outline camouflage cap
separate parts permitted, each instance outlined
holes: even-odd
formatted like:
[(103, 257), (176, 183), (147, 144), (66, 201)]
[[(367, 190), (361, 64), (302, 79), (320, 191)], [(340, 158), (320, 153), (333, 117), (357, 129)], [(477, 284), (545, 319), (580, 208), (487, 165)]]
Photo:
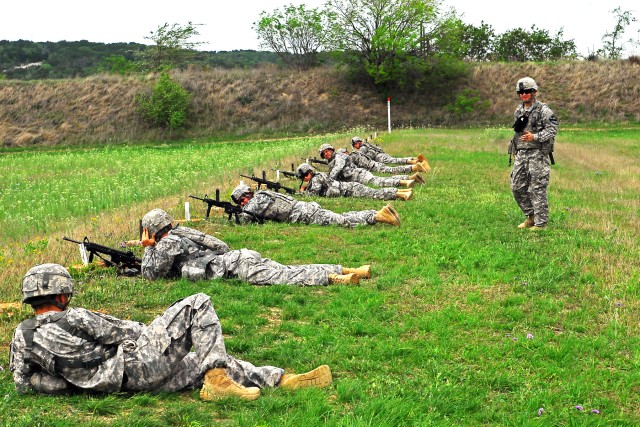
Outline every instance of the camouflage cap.
[(174, 220), (168, 213), (161, 209), (157, 208), (148, 212), (142, 219), (142, 227), (147, 228), (149, 232), (149, 236), (152, 237), (159, 231), (169, 225), (173, 225)]
[(526, 77), (519, 79), (516, 85), (516, 92), (521, 91), (528, 89), (538, 90), (538, 87), (534, 79), (530, 77)]
[(67, 270), (59, 264), (48, 263), (37, 265), (30, 269), (25, 275), (22, 282), (22, 302), (29, 305), (33, 300), (48, 296), (52, 296), (60, 294), (73, 294), (73, 280)]
[(299, 179), (303, 179), (309, 172), (313, 172), (314, 170), (312, 166), (307, 163), (301, 163), (296, 169), (296, 174)]
[(335, 148), (330, 144), (325, 143), (320, 146), (318, 150), (319, 156), (322, 157), (322, 153), (326, 150), (330, 149), (335, 151)]
[(245, 194), (248, 193), (253, 193), (252, 189), (247, 185), (243, 182), (242, 182), (237, 186), (235, 187), (231, 194), (231, 198), (235, 203), (239, 203), (240, 197)]
[(358, 136), (354, 136), (353, 138), (352, 136), (351, 142), (352, 146), (356, 144), (355, 143), (359, 142), (363, 142), (362, 138), (361, 138)]

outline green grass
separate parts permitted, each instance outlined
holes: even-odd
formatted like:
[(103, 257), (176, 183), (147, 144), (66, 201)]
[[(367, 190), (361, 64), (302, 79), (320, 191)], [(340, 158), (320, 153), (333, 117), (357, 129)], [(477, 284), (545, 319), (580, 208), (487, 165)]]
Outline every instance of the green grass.
[[(402, 218), (401, 227), (380, 226), (356, 229), (275, 224), (239, 227), (220, 217), (194, 226), (222, 238), (233, 248), (249, 247), (283, 263), (327, 262), (355, 266), (371, 262), (374, 277), (358, 286), (300, 287), (284, 286), (256, 287), (234, 280), (203, 282), (172, 281), (146, 282), (138, 278), (121, 278), (97, 270), (79, 278), (73, 305), (104, 310), (113, 315), (148, 322), (176, 298), (198, 292), (209, 293), (220, 317), (229, 354), (259, 364), (271, 364), (299, 373), (326, 362), (334, 372), (334, 385), (323, 390), (265, 390), (261, 398), (253, 402), (200, 403), (196, 391), (159, 395), (127, 394), (57, 397), (16, 394), (8, 368), (8, 351), (0, 352), (0, 417), (6, 425), (171, 426), (337, 426), (462, 425), (539, 426), (574, 425), (631, 426), (640, 423), (639, 307), (640, 277), (638, 172), (639, 129), (561, 130), (550, 184), (551, 226), (540, 234), (514, 228), (523, 218), (509, 192), (506, 147), (509, 131), (498, 129), (444, 130), (410, 130), (382, 135), (387, 151), (401, 155), (425, 153), (433, 169), (411, 202), (393, 203)], [(382, 207), (380, 202), (358, 199), (317, 199), (323, 206), (339, 211)], [(30, 314), (25, 309), (10, 316), (0, 313), (2, 346), (6, 350), (16, 323)], [(39, 245), (28, 237), (18, 237), (28, 259), (52, 257), (51, 245)], [(2, 277), (0, 292), (3, 300), (16, 300), (21, 271)], [(179, 155), (197, 163), (206, 148), (184, 146)], [(50, 166), (78, 154), (72, 150), (47, 157)], [(223, 177), (239, 168), (230, 159), (216, 173)], [(107, 180), (112, 173), (105, 166), (94, 169), (97, 176)], [(183, 194), (186, 189), (177, 184), (174, 195)], [(209, 173), (207, 184), (217, 185)]]

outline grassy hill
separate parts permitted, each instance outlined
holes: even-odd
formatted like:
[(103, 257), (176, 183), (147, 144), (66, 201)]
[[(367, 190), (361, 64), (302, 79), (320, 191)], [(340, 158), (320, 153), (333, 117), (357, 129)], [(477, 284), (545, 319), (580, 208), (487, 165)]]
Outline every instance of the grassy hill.
[[(274, 66), (248, 70), (191, 70), (173, 73), (174, 78), (192, 93), (193, 101), (187, 129), (174, 133), (149, 128), (135, 112), (134, 95), (153, 87), (155, 76), (120, 77), (103, 75), (71, 80), (51, 80), (30, 82), (0, 81), (0, 143), (6, 147), (41, 145), (184, 139), (215, 136), (222, 137), (252, 135), (317, 134), (359, 127), (372, 131), (387, 128), (387, 107), (385, 98), (368, 87), (347, 81), (343, 72), (330, 68), (320, 68), (304, 73), (280, 70)], [(561, 123), (638, 123), (640, 119), (640, 65), (627, 61), (604, 61), (600, 62), (578, 62), (507, 64), (476, 64), (470, 72), (470, 77), (451, 90), (440, 92), (432, 88), (406, 95), (392, 96), (392, 122), (394, 128), (443, 126), (452, 127), (480, 126), (509, 127), (516, 101), (514, 86), (518, 78), (528, 74), (536, 79), (541, 88), (539, 98), (552, 106)]]

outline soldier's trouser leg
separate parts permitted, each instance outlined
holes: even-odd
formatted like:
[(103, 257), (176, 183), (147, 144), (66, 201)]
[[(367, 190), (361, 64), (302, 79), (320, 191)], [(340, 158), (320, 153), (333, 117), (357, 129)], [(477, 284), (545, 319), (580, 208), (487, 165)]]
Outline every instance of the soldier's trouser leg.
[(346, 227), (350, 227), (356, 225), (349, 222), (347, 218), (342, 215), (323, 208), (316, 202), (297, 202), (294, 206), (288, 218), (289, 222), (296, 223), (322, 225), (337, 225)]
[(396, 187), (400, 186), (400, 179), (392, 177), (388, 178), (376, 176), (369, 172), (361, 169), (360, 169), (354, 174), (356, 177), (355, 181), (360, 182), (366, 184), (371, 184), (380, 187)]
[(262, 258), (260, 254), (254, 251), (246, 249), (242, 249), (229, 252), (225, 254), (227, 269), (228, 274), (253, 284), (260, 285), (287, 284), (314, 286), (328, 284), (328, 274), (341, 274), (342, 270), (342, 266), (338, 265), (320, 264), (300, 265), (284, 265), (267, 258)]
[[(176, 302), (144, 329), (141, 335), (136, 342), (136, 349), (125, 354), (125, 370), (128, 380), (124, 387), (128, 390), (155, 390), (159, 389), (176, 390), (181, 386), (197, 386), (206, 370), (218, 367), (226, 368), (228, 374), (233, 378), (240, 378), (238, 382), (246, 386), (250, 386), (261, 383), (268, 386), (276, 384), (283, 372), (281, 368), (269, 367), (257, 368), (248, 363), (240, 361), (226, 354), (220, 323), (208, 296), (204, 294), (196, 294)], [(195, 358), (189, 350), (195, 347)], [(197, 376), (192, 372), (183, 372), (188, 369), (197, 372)], [(173, 381), (167, 381), (171, 375), (176, 377)]]
[(511, 190), (515, 200), (525, 216), (533, 215), (534, 211), (529, 192), (530, 177), (528, 167), (529, 163), (529, 159), (521, 154), (523, 152), (519, 152), (516, 156), (513, 169), (511, 173)]
[(375, 156), (374, 160), (382, 163), (403, 164), (401, 165), (407, 164), (411, 159), (412, 161), (412, 157), (397, 158), (389, 155), (386, 153), (380, 153)]
[(529, 190), (530, 192), (530, 197), (534, 212), (535, 226), (543, 226), (547, 224), (549, 217), (548, 194), (548, 187), (550, 179), (550, 162), (548, 156), (538, 150), (539, 154), (530, 160), (530, 174), (531, 178)]

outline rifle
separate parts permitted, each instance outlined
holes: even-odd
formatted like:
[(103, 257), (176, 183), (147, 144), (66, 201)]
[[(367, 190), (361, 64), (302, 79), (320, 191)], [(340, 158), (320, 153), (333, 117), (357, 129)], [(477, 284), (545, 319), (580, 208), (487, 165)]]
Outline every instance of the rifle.
[(241, 177), (247, 178), (252, 180), (258, 184), (257, 189), (260, 190), (262, 185), (264, 185), (269, 189), (273, 190), (277, 192), (280, 190), (284, 190), (287, 194), (294, 195), (296, 192), (296, 190), (282, 185), (279, 183), (274, 181), (270, 181), (266, 179), (266, 173), (264, 170), (262, 173), (262, 178), (259, 178), (254, 175), (250, 176), (240, 174)]
[[(82, 258), (85, 265), (92, 263), (95, 255), (105, 262), (107, 266), (111, 266), (115, 267), (123, 274), (127, 276), (132, 276), (140, 274), (141, 270), (141, 259), (135, 256), (133, 252), (129, 251), (121, 251), (89, 241), (88, 237), (85, 236), (82, 242), (63, 236), (63, 240), (78, 244), (80, 248)], [(102, 255), (110, 257), (106, 259)], [(87, 251), (90, 254), (87, 256)]]
[(301, 159), (310, 164), (319, 164), (327, 166), (329, 164), (328, 160), (314, 158), (303, 158)]
[(209, 219), (211, 209), (214, 206), (224, 209), (224, 213), (228, 215), (228, 219), (229, 221), (234, 214), (235, 216), (235, 221), (238, 225), (240, 223), (239, 219), (239, 215), (243, 212), (241, 207), (230, 202), (220, 200), (220, 190), (216, 188), (216, 194), (215, 199), (208, 198), (206, 194), (204, 198), (202, 198), (190, 195), (188, 197), (205, 202), (208, 205), (205, 217), (205, 220)]

